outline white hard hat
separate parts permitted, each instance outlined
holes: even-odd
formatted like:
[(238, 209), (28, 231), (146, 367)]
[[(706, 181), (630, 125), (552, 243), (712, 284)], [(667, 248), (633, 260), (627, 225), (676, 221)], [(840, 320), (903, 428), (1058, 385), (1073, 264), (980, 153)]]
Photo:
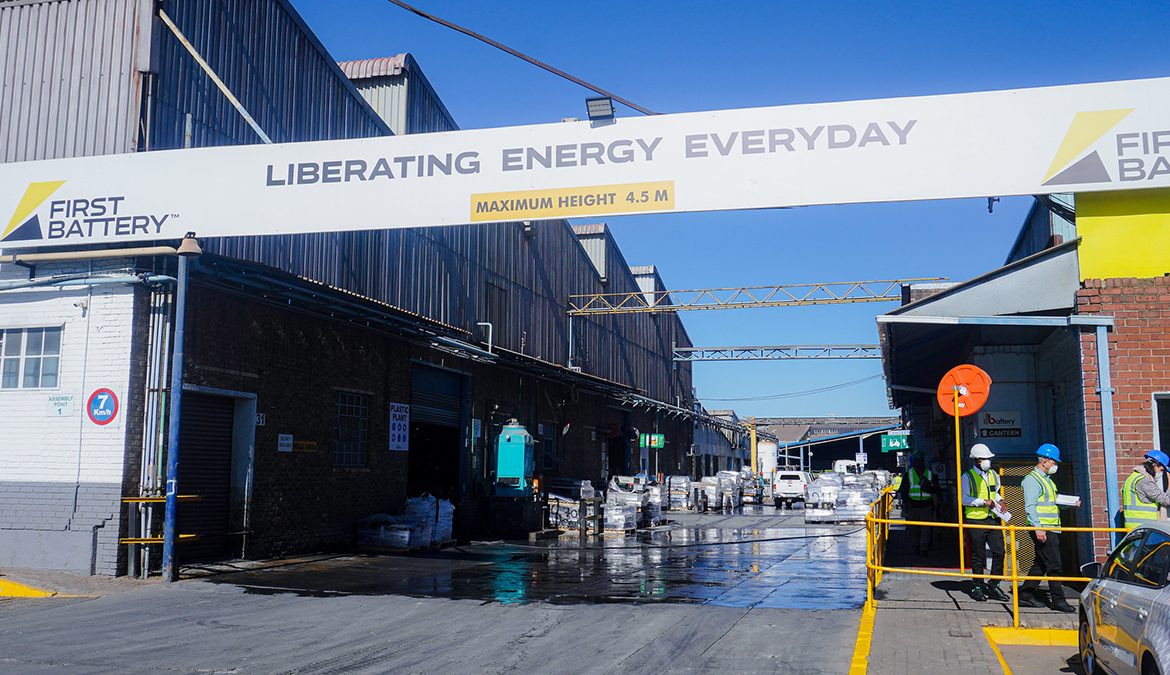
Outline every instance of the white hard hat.
[(969, 456), (973, 459), (992, 459), (995, 455), (990, 450), (987, 445), (980, 443), (972, 445)]

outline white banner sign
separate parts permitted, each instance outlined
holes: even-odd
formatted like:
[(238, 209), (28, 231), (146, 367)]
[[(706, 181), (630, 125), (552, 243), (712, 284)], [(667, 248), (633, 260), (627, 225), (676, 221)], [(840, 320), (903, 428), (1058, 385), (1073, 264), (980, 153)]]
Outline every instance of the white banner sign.
[(375, 229), (662, 212), (704, 211), (1147, 188), (1170, 186), (1170, 78), (979, 93), (719, 111), (366, 139), (177, 150), (0, 165), (0, 226), (0, 247), (56, 246), (179, 238), (189, 230), (202, 237)]

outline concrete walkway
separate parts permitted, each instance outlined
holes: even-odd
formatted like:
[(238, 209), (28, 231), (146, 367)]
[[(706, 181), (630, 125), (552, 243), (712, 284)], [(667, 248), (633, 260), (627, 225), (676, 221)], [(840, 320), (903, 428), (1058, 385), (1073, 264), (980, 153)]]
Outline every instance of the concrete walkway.
[[(983, 626), (1012, 626), (1011, 603), (977, 602), (967, 597), (965, 580), (910, 575), (886, 574), (879, 586), (868, 672), (873, 673), (972, 675), (998, 674), (1005, 672), (995, 651), (983, 631)], [(1079, 665), (1075, 647), (1012, 647), (1001, 647), (1001, 652), (1012, 670), (1019, 673), (1062, 672), (1079, 672)], [(1045, 608), (1021, 608), (1021, 627), (1077, 629), (1077, 614), (1061, 614)], [(1070, 588), (1067, 592), (1070, 603), (1076, 606), (1076, 592)]]

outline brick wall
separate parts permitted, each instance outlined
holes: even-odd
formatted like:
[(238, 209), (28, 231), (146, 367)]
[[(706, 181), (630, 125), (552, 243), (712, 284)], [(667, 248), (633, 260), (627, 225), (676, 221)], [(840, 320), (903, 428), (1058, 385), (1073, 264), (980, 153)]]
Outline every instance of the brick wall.
[[(1109, 315), (1115, 317), (1115, 327), (1109, 335), (1111, 377), (1114, 390), (1114, 408), (1118, 471), (1118, 488), (1145, 452), (1154, 447), (1154, 415), (1152, 395), (1157, 392), (1170, 392), (1170, 276), (1148, 279), (1126, 278), (1084, 281), (1077, 295), (1077, 313)], [(1097, 356), (1094, 333), (1086, 332), (1081, 335), (1086, 426), (1090, 466), (1104, 467), (1100, 402), (1097, 393)], [(1090, 488), (1095, 500), (1105, 501), (1104, 475), (1098, 474), (1091, 479)], [(1104, 511), (1093, 509), (1093, 525), (1104, 527), (1113, 525)], [(1095, 546), (1099, 552), (1108, 550), (1108, 535), (1098, 533)]]

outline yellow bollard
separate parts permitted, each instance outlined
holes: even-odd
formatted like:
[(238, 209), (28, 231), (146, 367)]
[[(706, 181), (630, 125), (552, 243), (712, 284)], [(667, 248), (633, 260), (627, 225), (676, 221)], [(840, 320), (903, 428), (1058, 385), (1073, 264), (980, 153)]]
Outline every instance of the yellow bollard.
[(1015, 531), (1015, 526), (1008, 525), (1008, 530), (1011, 567), (1012, 596), (1013, 600), (1013, 627), (1019, 628), (1019, 597), (1016, 536)]

